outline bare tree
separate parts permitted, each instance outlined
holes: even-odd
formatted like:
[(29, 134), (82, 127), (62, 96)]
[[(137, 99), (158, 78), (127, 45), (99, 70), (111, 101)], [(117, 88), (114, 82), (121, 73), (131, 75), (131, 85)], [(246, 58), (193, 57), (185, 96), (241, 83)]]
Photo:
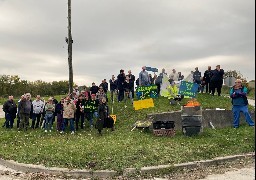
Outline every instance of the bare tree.
[(69, 74), (69, 94), (71, 94), (71, 98), (72, 98), (73, 86), (73, 75), (72, 58), (72, 45), (73, 41), (71, 31), (71, 0), (68, 0), (68, 38), (66, 38), (66, 42), (68, 43), (68, 58)]

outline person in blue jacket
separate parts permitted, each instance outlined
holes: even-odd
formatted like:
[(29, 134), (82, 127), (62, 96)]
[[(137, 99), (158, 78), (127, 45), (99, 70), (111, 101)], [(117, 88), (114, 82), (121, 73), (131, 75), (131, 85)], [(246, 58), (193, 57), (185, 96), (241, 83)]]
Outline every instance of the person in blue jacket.
[(230, 96), (232, 99), (232, 105), (233, 105), (232, 109), (234, 118), (233, 123), (234, 128), (238, 128), (239, 126), (240, 111), (241, 113), (242, 111), (245, 116), (246, 121), (249, 125), (250, 126), (254, 126), (254, 122), (251, 117), (248, 110), (247, 90), (247, 88), (246, 87), (242, 85), (242, 81), (241, 79), (237, 79), (235, 82), (235, 85), (231, 88), (230, 92)]

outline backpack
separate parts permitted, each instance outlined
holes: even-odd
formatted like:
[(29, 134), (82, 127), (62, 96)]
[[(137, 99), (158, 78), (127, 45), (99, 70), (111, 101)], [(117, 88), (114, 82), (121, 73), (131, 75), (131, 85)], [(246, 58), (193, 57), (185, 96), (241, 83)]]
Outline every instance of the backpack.
[[(243, 98), (245, 105), (248, 105), (248, 100), (246, 96), (243, 96)], [(242, 86), (241, 91), (244, 92), (244, 86)], [(233, 86), (233, 90), (232, 93), (236, 92), (235, 91)], [(233, 105), (233, 97), (231, 102), (232, 102)]]

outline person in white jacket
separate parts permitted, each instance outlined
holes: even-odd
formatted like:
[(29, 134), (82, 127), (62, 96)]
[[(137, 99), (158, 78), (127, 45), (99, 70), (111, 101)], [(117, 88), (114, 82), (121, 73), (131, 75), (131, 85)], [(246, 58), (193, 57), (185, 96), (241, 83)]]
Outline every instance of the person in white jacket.
[(44, 107), (44, 103), (41, 99), (40, 95), (37, 95), (35, 100), (32, 102), (33, 110), (32, 120), (32, 124), (31, 128), (34, 129), (39, 127), (40, 120), (43, 112)]

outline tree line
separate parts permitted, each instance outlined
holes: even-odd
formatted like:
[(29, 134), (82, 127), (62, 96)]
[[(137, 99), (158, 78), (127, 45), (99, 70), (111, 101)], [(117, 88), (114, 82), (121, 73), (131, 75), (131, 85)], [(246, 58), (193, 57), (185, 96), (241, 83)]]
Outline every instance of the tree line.
[(61, 81), (45, 82), (41, 80), (34, 81), (32, 82), (25, 80), (19, 79), (21, 78), (17, 75), (0, 75), (0, 97), (7, 97), (10, 95), (19, 96), (25, 93), (29, 92), (33, 96), (39, 95), (44, 96), (50, 96), (64, 94), (68, 94), (69, 90), (69, 82), (67, 81)]

